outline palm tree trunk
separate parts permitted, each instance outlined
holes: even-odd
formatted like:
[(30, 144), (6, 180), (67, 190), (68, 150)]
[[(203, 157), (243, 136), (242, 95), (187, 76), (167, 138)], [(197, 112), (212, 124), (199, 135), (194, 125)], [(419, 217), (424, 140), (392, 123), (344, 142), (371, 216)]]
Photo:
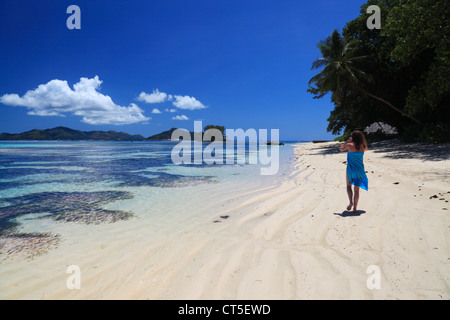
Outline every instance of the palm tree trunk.
[(394, 110), (409, 118), (418, 124), (422, 124), (420, 121), (401, 110), (396, 107), (389, 102), (380, 97), (377, 96), (370, 93), (358, 86), (358, 89), (369, 96), (379, 101), (384, 103)]

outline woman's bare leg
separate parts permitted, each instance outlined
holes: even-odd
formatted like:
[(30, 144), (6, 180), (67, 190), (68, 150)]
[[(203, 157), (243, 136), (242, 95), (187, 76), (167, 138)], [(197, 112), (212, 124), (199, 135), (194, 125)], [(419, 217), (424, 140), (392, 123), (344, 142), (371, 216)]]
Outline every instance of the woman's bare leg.
[(357, 207), (359, 199), (359, 192), (360, 188), (359, 186), (355, 186), (354, 189), (354, 196), (353, 207), (353, 211), (355, 212), (357, 211)]
[(347, 173), (346, 176), (347, 192), (349, 200), (349, 205), (347, 206), (347, 210), (350, 210), (352, 208), (353, 204), (353, 197), (352, 186), (349, 182)]

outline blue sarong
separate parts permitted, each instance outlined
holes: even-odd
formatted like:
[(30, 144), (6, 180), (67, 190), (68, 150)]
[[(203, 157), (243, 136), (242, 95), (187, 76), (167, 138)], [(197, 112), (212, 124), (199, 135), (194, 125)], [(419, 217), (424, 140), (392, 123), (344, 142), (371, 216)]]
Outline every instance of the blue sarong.
[(364, 166), (363, 162), (364, 150), (359, 152), (347, 152), (347, 171), (348, 179), (349, 183), (362, 188), (368, 191), (368, 179), (366, 175)]

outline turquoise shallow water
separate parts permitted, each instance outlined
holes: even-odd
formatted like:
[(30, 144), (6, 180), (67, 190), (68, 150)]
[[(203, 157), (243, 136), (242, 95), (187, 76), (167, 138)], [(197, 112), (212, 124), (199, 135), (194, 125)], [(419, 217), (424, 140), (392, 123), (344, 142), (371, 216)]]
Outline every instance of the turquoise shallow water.
[[(21, 221), (45, 218), (48, 223), (46, 230), (52, 230), (51, 223), (82, 223), (95, 224), (125, 220), (141, 215), (147, 211), (140, 208), (153, 208), (159, 218), (164, 220), (165, 208), (183, 204), (178, 202), (208, 201), (206, 198), (196, 199), (196, 189), (206, 185), (211, 194), (222, 192), (222, 186), (234, 186), (241, 191), (247, 188), (275, 185), (289, 173), (293, 150), (292, 145), (280, 146), (280, 168), (274, 176), (261, 176), (261, 163), (249, 164), (249, 159), (258, 158), (258, 152), (248, 151), (248, 145), (243, 144), (236, 147), (245, 150), (246, 164), (237, 164), (210, 165), (206, 164), (174, 165), (170, 154), (177, 143), (168, 141), (125, 142), (93, 141), (38, 141), (2, 141), (0, 147), (0, 236), (9, 236), (22, 233)], [(32, 232), (40, 233), (40, 229)]]

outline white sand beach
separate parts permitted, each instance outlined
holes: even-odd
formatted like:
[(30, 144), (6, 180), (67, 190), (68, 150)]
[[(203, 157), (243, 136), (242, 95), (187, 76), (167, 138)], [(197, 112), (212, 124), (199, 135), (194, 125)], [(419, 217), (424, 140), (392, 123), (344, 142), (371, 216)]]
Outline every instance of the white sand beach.
[[(175, 232), (162, 228), (149, 232), (143, 220), (136, 219), (112, 224), (84, 226), (85, 232), (75, 237), (70, 231), (71, 225), (62, 225), (59, 234), (72, 234), (46, 253), (29, 259), (10, 259), (0, 263), (0, 298), (5, 299), (450, 299), (450, 145), (407, 146), (389, 142), (375, 143), (365, 155), (365, 166), (369, 181), (369, 192), (362, 190), (357, 214), (345, 211), (348, 202), (345, 185), (345, 154), (338, 151), (336, 143), (300, 144), (295, 147), (296, 156), (293, 173), (277, 186), (236, 194), (230, 191), (220, 195), (212, 195), (214, 214), (200, 216)], [(70, 265), (79, 265), (81, 272), (81, 289), (68, 290), (66, 283), (69, 276), (65, 270)], [(367, 281), (374, 273), (366, 273), (371, 265), (380, 269), (379, 288), (368, 288)]]

